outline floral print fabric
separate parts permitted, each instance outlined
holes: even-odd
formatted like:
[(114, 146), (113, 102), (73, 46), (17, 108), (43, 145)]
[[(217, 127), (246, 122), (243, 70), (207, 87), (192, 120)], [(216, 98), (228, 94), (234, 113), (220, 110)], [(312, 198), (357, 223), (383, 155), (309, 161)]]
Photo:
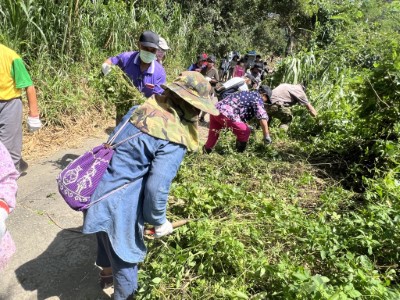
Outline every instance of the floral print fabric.
[[(15, 208), (16, 200), (17, 185), (16, 181), (19, 175), (13, 163), (9, 153), (3, 144), (0, 141), (0, 197), (9, 207), (10, 212)], [(5, 268), (6, 265), (14, 253), (15, 251), (15, 245), (10, 234), (7, 230), (5, 234), (0, 241), (0, 271)]]
[(7, 230), (5, 234), (3, 237), (0, 242), (0, 271), (4, 269), (14, 253), (15, 253), (16, 249), (14, 242), (9, 232)]
[(264, 104), (262, 99), (259, 93), (254, 91), (242, 91), (230, 95), (225, 98), (221, 101), (216, 104), (216, 108), (225, 116), (229, 119), (235, 122), (245, 122), (255, 117), (257, 120), (264, 119), (268, 120), (268, 115), (264, 108)]
[(13, 163), (9, 153), (3, 144), (0, 141), (0, 199), (4, 200), (10, 208), (11, 212), (15, 207), (16, 199), (17, 185), (16, 181), (19, 175)]

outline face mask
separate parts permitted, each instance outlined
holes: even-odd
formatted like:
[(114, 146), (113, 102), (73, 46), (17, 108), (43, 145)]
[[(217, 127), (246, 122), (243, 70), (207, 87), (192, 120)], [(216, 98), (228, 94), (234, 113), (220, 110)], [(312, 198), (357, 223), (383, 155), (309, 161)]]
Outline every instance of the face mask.
[(143, 50), (140, 50), (139, 56), (140, 54), (140, 59), (145, 63), (150, 63), (156, 58), (156, 54)]

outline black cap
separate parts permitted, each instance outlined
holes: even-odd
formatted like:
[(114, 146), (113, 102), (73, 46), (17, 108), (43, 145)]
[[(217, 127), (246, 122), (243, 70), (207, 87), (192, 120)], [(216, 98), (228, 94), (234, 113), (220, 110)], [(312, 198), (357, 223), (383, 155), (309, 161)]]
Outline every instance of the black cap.
[(208, 55), (207, 61), (211, 61), (215, 63), (216, 61), (216, 57), (214, 55), (210, 55), (209, 57)]
[(266, 94), (269, 100), (271, 98), (272, 92), (272, 91), (269, 86), (265, 85), (261, 85), (263, 86), (260, 86), (258, 90), (260, 94)]
[(141, 45), (153, 48), (159, 49), (159, 36), (155, 33), (152, 31), (144, 31), (140, 36), (139, 41)]

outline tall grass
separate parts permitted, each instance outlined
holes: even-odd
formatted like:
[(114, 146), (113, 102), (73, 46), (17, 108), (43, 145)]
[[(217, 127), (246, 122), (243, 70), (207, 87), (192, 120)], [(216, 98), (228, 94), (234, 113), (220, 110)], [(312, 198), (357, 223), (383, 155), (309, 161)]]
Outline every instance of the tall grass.
[[(123, 52), (137, 49), (137, 43), (140, 33), (145, 30), (154, 30), (167, 40), (171, 48), (167, 55), (166, 64), (169, 78), (174, 78), (191, 60), (197, 53), (197, 40), (202, 39), (194, 28), (193, 15), (184, 15), (180, 5), (172, 1), (168, 3), (148, 2), (135, 2), (116, 0), (102, 1), (61, 0), (57, 1), (35, 0), (5, 0), (0, 2), (0, 23), (2, 30), (0, 41), (12, 48), (22, 55), (38, 88), (44, 120), (51, 124), (60, 122), (56, 112), (61, 112), (78, 117), (87, 98), (103, 101), (103, 91), (108, 88), (102, 85), (101, 81), (91, 80), (98, 75), (101, 63), (108, 57)], [(82, 95), (87, 89), (87, 83), (90, 88), (90, 95)], [(98, 107), (104, 106), (99, 102)]]

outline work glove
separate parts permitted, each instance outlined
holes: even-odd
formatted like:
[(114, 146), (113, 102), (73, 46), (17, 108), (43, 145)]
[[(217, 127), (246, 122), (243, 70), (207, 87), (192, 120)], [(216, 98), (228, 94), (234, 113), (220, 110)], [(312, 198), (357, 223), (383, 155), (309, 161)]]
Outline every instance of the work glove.
[(102, 71), (104, 75), (104, 76), (108, 75), (111, 71), (112, 66), (111, 65), (107, 63), (103, 63), (102, 66)]
[(272, 142), (272, 140), (270, 136), (268, 135), (267, 134), (264, 138), (264, 144), (266, 145), (270, 145)]
[(42, 124), (40, 119), (38, 115), (37, 117), (32, 117), (28, 116), (27, 121), (28, 130), (31, 132), (32, 132), (36, 131), (42, 127)]
[(1, 241), (3, 237), (6, 232), (6, 226), (5, 222), (8, 217), (8, 213), (4, 208), (0, 207), (0, 241)]
[(155, 232), (154, 236), (155, 238), (159, 238), (163, 236), (167, 235), (173, 232), (173, 227), (171, 223), (167, 220), (164, 224), (157, 226), (155, 226)]

